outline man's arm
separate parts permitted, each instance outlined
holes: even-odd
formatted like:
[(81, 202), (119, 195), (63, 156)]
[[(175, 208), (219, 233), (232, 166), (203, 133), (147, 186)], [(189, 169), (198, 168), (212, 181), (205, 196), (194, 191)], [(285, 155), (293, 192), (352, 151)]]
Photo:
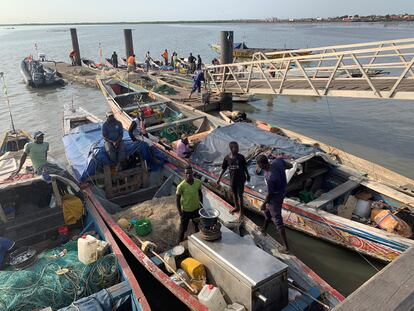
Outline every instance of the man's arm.
[(128, 133), (132, 141), (136, 141), (137, 140), (133, 132), (134, 132), (137, 127), (137, 125), (135, 121), (133, 121), (130, 125), (128, 131)]
[(12, 173), (12, 177), (13, 176), (19, 173), (25, 162), (27, 158), (27, 154), (28, 153), (24, 152), (21, 157), (18, 169), (14, 172)]
[(202, 208), (203, 206), (203, 197), (202, 190), (200, 187), (199, 192), (199, 200), (201, 204)]
[(226, 171), (228, 167), (227, 158), (227, 156), (226, 156), (223, 161), (222, 166), (222, 170), (216, 183), (218, 184), (216, 185), (219, 185), (222, 177)]
[(178, 211), (180, 215), (182, 214), (181, 201), (181, 196), (180, 194), (176, 194), (176, 206)]

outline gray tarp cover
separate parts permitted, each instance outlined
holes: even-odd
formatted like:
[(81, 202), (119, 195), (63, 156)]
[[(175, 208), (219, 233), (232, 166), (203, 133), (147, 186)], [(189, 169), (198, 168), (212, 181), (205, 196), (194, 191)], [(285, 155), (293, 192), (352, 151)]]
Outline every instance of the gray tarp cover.
[[(236, 141), (239, 145), (239, 152), (246, 157), (259, 147), (264, 146), (270, 147), (272, 155), (281, 152), (287, 155), (293, 159), (297, 159), (302, 157), (321, 152), (320, 148), (317, 148), (297, 142), (287, 137), (268, 132), (246, 123), (236, 123), (228, 126), (217, 128), (212, 132), (198, 145), (191, 158), (193, 162), (211, 173), (220, 174), (222, 162), (226, 154), (230, 153), (229, 146), (229, 142)], [(259, 192), (265, 191), (265, 185), (263, 175), (260, 176), (255, 173), (256, 165), (252, 158), (248, 163), (248, 167), (251, 177), (251, 181), (246, 185)], [(223, 177), (228, 178), (228, 170)]]

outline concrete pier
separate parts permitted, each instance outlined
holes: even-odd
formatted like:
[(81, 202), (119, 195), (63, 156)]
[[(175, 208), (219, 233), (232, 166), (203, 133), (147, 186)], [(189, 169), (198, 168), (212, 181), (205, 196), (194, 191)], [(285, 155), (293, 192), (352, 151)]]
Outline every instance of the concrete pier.
[[(229, 64), (233, 62), (233, 31), (221, 31), (220, 36), (220, 43), (221, 49), (220, 64)], [(220, 98), (220, 111), (227, 110), (233, 111), (232, 93), (221, 93)]]
[(58, 75), (67, 80), (79, 83), (84, 85), (93, 87), (97, 87), (96, 78), (97, 72), (85, 67), (77, 66), (71, 66), (70, 64), (63, 62), (46, 62), (42, 64), (45, 65), (44, 66), (57, 71)]
[(403, 311), (414, 310), (414, 248), (410, 248), (399, 257), (370, 279), (349, 296), (340, 304), (333, 309), (335, 311), (345, 311), (356, 310), (363, 311), (374, 310), (389, 311), (393, 310)]
[(80, 51), (76, 28), (70, 28), (71, 37), (72, 43), (72, 48), (76, 53), (76, 55), (75, 62), (77, 66), (81, 66), (81, 60)]

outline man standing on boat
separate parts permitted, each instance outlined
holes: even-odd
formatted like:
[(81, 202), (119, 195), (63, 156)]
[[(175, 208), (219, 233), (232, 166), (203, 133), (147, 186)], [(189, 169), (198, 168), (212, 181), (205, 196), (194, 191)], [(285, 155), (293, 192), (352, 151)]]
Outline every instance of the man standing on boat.
[(187, 230), (191, 219), (195, 228), (196, 232), (198, 232), (198, 223), (194, 220), (199, 218), (199, 210), (203, 200), (202, 191), (202, 182), (198, 179), (194, 178), (193, 171), (191, 166), (187, 166), (185, 169), (185, 179), (177, 186), (176, 195), (176, 205), (181, 218), (180, 237), (180, 241), (184, 240), (185, 233)]
[(264, 234), (271, 220), (273, 221), (277, 229), (277, 240), (282, 244), (282, 248), (278, 250), (286, 254), (288, 251), (288, 245), (282, 214), (282, 207), (285, 196), (286, 195), (287, 183), (285, 170), (291, 168), (291, 164), (285, 161), (281, 157), (276, 159), (270, 163), (268, 159), (265, 155), (261, 154), (256, 157), (257, 165), (259, 169), (264, 171), (264, 175), (268, 190), (266, 197), (260, 208), (265, 213), (265, 221), (261, 229)]
[(114, 51), (111, 57), (113, 67), (116, 68), (118, 68), (118, 56), (116, 52)]
[(21, 157), (18, 169), (11, 176), (17, 175), (20, 171), (24, 164), (28, 155), (31, 160), (34, 172), (41, 175), (40, 169), (47, 164), (47, 155), (49, 148), (49, 143), (44, 141), (44, 133), (40, 131), (34, 132), (34, 142), (27, 143), (24, 147), (24, 151)]
[(136, 65), (135, 64), (135, 54), (134, 54), (130, 56), (129, 56), (127, 60), (127, 72), (134, 72), (135, 70)]
[(202, 70), (202, 60), (200, 55), (198, 53), (197, 58), (197, 70)]
[(107, 153), (110, 160), (115, 163), (118, 163), (125, 160), (126, 155), (124, 146), (123, 141), (123, 129), (121, 121), (116, 120), (112, 111), (108, 111), (106, 115), (106, 120), (102, 126), (102, 135), (105, 141), (105, 149)]
[(147, 53), (145, 55), (145, 60), (146, 72), (148, 72), (150, 68), (151, 56), (149, 51), (147, 51)]
[(243, 155), (239, 153), (239, 147), (237, 142), (233, 141), (229, 143), (229, 146), (231, 153), (225, 156), (222, 165), (222, 171), (217, 181), (217, 185), (219, 185), (222, 177), (228, 168), (229, 169), (230, 181), (230, 186), (232, 191), (235, 207), (229, 212), (234, 213), (240, 210), (240, 217), (242, 216), (243, 198), (245, 182), (250, 180), (250, 176), (247, 167), (246, 159)]
[(164, 61), (164, 65), (167, 66), (168, 66), (168, 61), (169, 55), (167, 49), (165, 49), (165, 51), (160, 55), (163, 57)]
[(137, 141), (138, 139), (137, 137), (141, 136), (141, 135), (147, 138), (149, 138), (149, 136), (146, 130), (145, 123), (145, 119), (144, 112), (140, 111), (137, 116), (137, 117), (133, 119), (130, 126), (128, 130), (129, 135), (132, 141)]
[(195, 72), (196, 66), (196, 59), (192, 54), (191, 52), (188, 58), (189, 68), (189, 73), (192, 74)]

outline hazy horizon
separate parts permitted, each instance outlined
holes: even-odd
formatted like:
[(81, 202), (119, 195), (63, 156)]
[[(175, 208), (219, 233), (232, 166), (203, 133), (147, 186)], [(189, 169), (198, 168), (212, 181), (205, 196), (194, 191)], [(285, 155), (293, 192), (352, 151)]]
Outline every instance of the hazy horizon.
[(248, 0), (229, 0), (225, 1), (213, 0), (198, 3), (188, 0), (178, 0), (174, 2), (164, 0), (148, 3), (144, 3), (132, 0), (125, 0), (119, 3), (107, 0), (90, 0), (86, 1), (76, 0), (67, 1), (61, 0), (44, 0), (40, 3), (32, 0), (1, 0), (0, 5), (0, 24), (14, 24), (85, 23), (123, 23), (169, 21), (202, 21), (252, 19), (262, 19), (274, 17), (285, 19), (290, 18), (323, 17), (350, 15), (379, 15), (409, 13), (414, 13), (414, 1), (400, 0), (367, 0), (363, 1), (357, 0), (340, 1), (324, 0), (295, 0), (288, 3), (284, 0), (263, 0), (255, 2)]

